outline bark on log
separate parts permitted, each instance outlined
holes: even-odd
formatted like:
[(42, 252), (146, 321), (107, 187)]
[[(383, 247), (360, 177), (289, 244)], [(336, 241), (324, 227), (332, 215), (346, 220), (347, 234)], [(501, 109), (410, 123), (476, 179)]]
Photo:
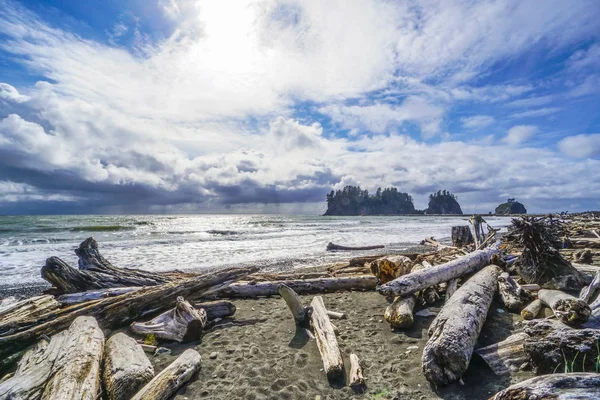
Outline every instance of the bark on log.
[(564, 373), (562, 374), (554, 374), (535, 377), (511, 386), (495, 394), (490, 400), (515, 400), (519, 399), (544, 400), (542, 399), (563, 400), (590, 399), (600, 397), (600, 375), (593, 373)]
[(236, 311), (236, 306), (232, 302), (220, 300), (219, 301), (205, 302), (197, 302), (193, 304), (196, 309), (202, 309), (206, 312), (207, 320), (213, 320), (217, 318), (222, 318), (229, 317), (234, 315)]
[(464, 283), (444, 306), (432, 323), (428, 331), (429, 339), (424, 348), (422, 359), (422, 366), (426, 378), (435, 385), (445, 385), (460, 378), (468, 367), (474, 347), (486, 318), (492, 299), (497, 287), (497, 278), (501, 271), (499, 267), (490, 265), (476, 274)]
[(377, 259), (370, 264), (370, 271), (378, 278), (378, 284), (384, 284), (410, 272), (413, 267), (413, 262), (409, 257), (401, 256), (386, 256)]
[(117, 288), (111, 288), (96, 290), (92, 290), (84, 292), (76, 293), (65, 294), (57, 297), (57, 301), (59, 302), (61, 306), (66, 306), (83, 303), (89, 301), (97, 300), (109, 297), (114, 297), (119, 296), (123, 294), (132, 292), (140, 289), (142, 287), (121, 287)]
[(362, 367), (360, 365), (360, 361), (357, 355), (352, 352), (349, 357), (350, 359), (350, 383), (349, 385), (354, 392), (362, 394), (367, 390), (365, 382), (363, 375)]
[(358, 250), (368, 250), (381, 249), (385, 247), (384, 245), (362, 246), (355, 247), (338, 245), (331, 242), (329, 242), (327, 246), (327, 250), (329, 251), (338, 250), (347, 250), (351, 251)]
[(25, 353), (19, 363), (16, 371), (12, 377), (0, 383), (0, 399), (29, 400), (39, 399), (45, 386), (55, 361), (63, 343), (64, 338), (67, 332), (64, 331), (52, 337), (50, 342), (43, 339)]
[(525, 302), (530, 300), (533, 298), (531, 294), (522, 289), (520, 285), (507, 273), (503, 272), (498, 278), (498, 290), (502, 301), (506, 308), (511, 311), (520, 311), (523, 307)]
[(283, 298), (291, 312), (295, 320), (298, 325), (304, 325), (307, 321), (307, 309), (302, 303), (299, 297), (296, 292), (285, 284), (280, 284), (278, 288), (278, 292), (282, 298)]
[(482, 357), (496, 375), (508, 375), (517, 371), (529, 360), (523, 349), (523, 345), (529, 337), (526, 333), (521, 332), (512, 335), (500, 342), (475, 350), (475, 353)]
[(344, 277), (329, 278), (311, 279), (291, 281), (280, 281), (252, 283), (243, 283), (235, 284), (213, 294), (212, 297), (221, 298), (253, 298), (257, 297), (278, 295), (278, 288), (280, 284), (285, 284), (299, 294), (327, 293), (345, 290), (374, 290), (376, 285), (376, 277), (369, 275)]
[(136, 342), (133, 338), (129, 337), (123, 333), (117, 333), (108, 339), (106, 345), (103, 375), (104, 386), (106, 390), (106, 394), (109, 400), (129, 400), (138, 390), (149, 382), (154, 376), (154, 369), (147, 357), (141, 345)]
[(61, 309), (54, 310), (36, 318), (19, 321), (10, 332), (4, 334), (0, 333), (0, 370), (7, 367), (9, 356), (33, 344), (43, 335), (52, 335), (66, 328), (78, 317), (82, 315), (94, 315), (102, 328), (115, 329), (147, 315), (158, 312), (173, 306), (178, 296), (197, 298), (217, 289), (221, 290), (225, 286), (251, 273), (256, 272), (257, 268), (248, 267), (244, 268), (233, 268), (207, 273), (203, 275), (159, 286), (141, 288), (140, 290), (115, 297), (88, 303), (84, 303)]
[(200, 354), (196, 351), (191, 349), (187, 349), (172, 363), (157, 375), (145, 386), (130, 399), (133, 400), (165, 400), (169, 399), (185, 384), (198, 372), (201, 367), (201, 359)]
[(386, 309), (384, 314), (384, 318), (390, 325), (394, 329), (404, 329), (412, 327), (414, 324), (414, 318), (413, 311), (416, 304), (416, 298), (413, 294), (405, 297), (398, 296), (394, 300)]
[(448, 302), (449, 300), (456, 291), (458, 288), (458, 277), (447, 282), (446, 293), (445, 298), (445, 302)]
[(491, 255), (498, 253), (498, 250), (494, 248), (486, 248), (488, 249), (476, 251), (452, 261), (432, 267), (409, 273), (394, 280), (378, 287), (377, 290), (380, 294), (387, 296), (405, 296), (411, 294), (428, 287), (460, 277), (463, 275), (477, 271), (489, 264)]
[(334, 379), (339, 377), (343, 372), (343, 361), (334, 330), (334, 328), (327, 314), (327, 309), (326, 309), (321, 296), (315, 296), (311, 303), (312, 310), (311, 319), (311, 323), (316, 341), (323, 363), (326, 374), (329, 379)]
[(42, 295), (23, 300), (12, 304), (4, 308), (0, 312), (0, 334), (5, 334), (10, 331), (15, 323), (24, 320), (31, 320), (36, 318), (39, 316), (52, 311), (58, 309), (60, 305), (52, 295)]
[(179, 343), (192, 341), (200, 338), (204, 327), (207, 321), (207, 314), (203, 309), (197, 310), (181, 296), (176, 299), (176, 307), (161, 314), (148, 322), (135, 322), (131, 324), (130, 328), (135, 334), (146, 335), (152, 334), (158, 339), (165, 339), (179, 342)]
[(451, 232), (452, 242), (453, 246), (458, 247), (463, 247), (474, 243), (473, 237), (469, 225), (463, 226), (453, 226)]
[(544, 304), (552, 309), (556, 317), (565, 324), (574, 325), (581, 324), (588, 320), (591, 314), (591, 310), (587, 303), (559, 290), (541, 289), (538, 293), (538, 297)]
[(100, 390), (100, 369), (103, 356), (104, 344), (104, 334), (93, 317), (78, 317), (69, 328), (65, 336), (63, 344), (54, 363), (41, 399), (58, 400), (69, 400), (73, 399), (90, 400), (96, 400)]
[(526, 307), (521, 311), (521, 315), (523, 319), (528, 320), (532, 320), (537, 317), (537, 316), (540, 312), (543, 306), (543, 304), (541, 300), (537, 299), (533, 301)]
[(596, 274), (590, 285), (586, 286), (581, 290), (579, 298), (583, 301), (589, 304), (593, 301), (594, 296), (600, 286), (600, 271), (596, 273)]

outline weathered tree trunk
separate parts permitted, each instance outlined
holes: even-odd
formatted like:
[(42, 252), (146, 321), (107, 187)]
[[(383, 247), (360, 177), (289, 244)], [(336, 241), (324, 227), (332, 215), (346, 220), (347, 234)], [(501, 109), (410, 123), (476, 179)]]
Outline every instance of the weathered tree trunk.
[(424, 348), (422, 359), (422, 366), (426, 378), (435, 385), (445, 385), (460, 378), (468, 367), (474, 347), (486, 318), (492, 299), (497, 287), (497, 278), (501, 271), (499, 267), (490, 265), (476, 274), (464, 283), (444, 306), (432, 323), (428, 331), (429, 339)]
[(586, 286), (581, 290), (579, 298), (583, 301), (589, 304), (591, 303), (593, 299), (596, 292), (600, 286), (600, 271), (596, 273), (590, 285)]
[(187, 349), (172, 363), (157, 375), (145, 386), (130, 399), (133, 400), (165, 400), (169, 399), (201, 369), (201, 359), (200, 354), (196, 351), (191, 349)]
[(410, 272), (413, 267), (413, 262), (409, 257), (401, 256), (387, 256), (379, 258), (372, 262), (371, 261), (370, 268), (371, 272), (378, 278), (378, 284), (384, 284)]
[(522, 332), (512, 335), (500, 342), (475, 350), (475, 353), (482, 357), (496, 375), (507, 375), (518, 371), (528, 360), (528, 358), (523, 349), (523, 345), (529, 337), (526, 333)]
[(533, 301), (526, 307), (521, 311), (521, 315), (523, 319), (527, 320), (531, 320), (535, 318), (540, 312), (543, 306), (543, 304), (541, 300), (537, 299)]
[(534, 297), (529, 293), (522, 289), (520, 285), (507, 273), (503, 272), (498, 278), (498, 290), (503, 303), (509, 311), (520, 311), (523, 307), (525, 302), (530, 300)]
[(452, 229), (451, 234), (453, 246), (458, 247), (463, 247), (470, 244), (474, 243), (473, 237), (470, 229), (468, 225), (463, 226), (453, 226)]
[(180, 342), (187, 342), (199, 339), (206, 324), (207, 320), (206, 311), (196, 309), (181, 296), (176, 299), (176, 307), (161, 314), (150, 321), (146, 322), (135, 322), (131, 324), (130, 328), (134, 333), (142, 335), (153, 334), (156, 338), (170, 340)]
[(378, 287), (377, 290), (380, 294), (387, 296), (405, 296), (411, 294), (428, 287), (460, 277), (466, 274), (475, 272), (482, 268), (490, 263), (490, 257), (499, 251), (494, 248), (486, 248), (488, 249), (476, 251), (452, 261), (432, 267), (409, 273)]
[(445, 297), (445, 302), (448, 302), (449, 300), (454, 294), (458, 288), (458, 283), (459, 279), (455, 278), (447, 282), (446, 292)]
[(544, 304), (552, 309), (556, 317), (565, 324), (574, 325), (580, 324), (588, 320), (591, 314), (591, 310), (587, 303), (559, 290), (541, 289), (538, 293), (538, 297)]
[(23, 320), (29, 320), (37, 318), (39, 316), (52, 311), (58, 309), (60, 305), (52, 295), (42, 295), (23, 300), (12, 304), (0, 311), (0, 334), (4, 334), (12, 329), (13, 325)]
[(207, 302), (197, 302), (193, 304), (196, 309), (202, 309), (206, 312), (207, 320), (213, 320), (217, 318), (222, 318), (229, 317), (235, 314), (236, 310), (236, 306), (232, 302), (221, 300), (217, 301)]
[(360, 361), (357, 355), (352, 352), (349, 357), (350, 359), (350, 382), (349, 386), (357, 393), (364, 393), (366, 390), (366, 386), (364, 378), (362, 369), (360, 365)]
[(257, 268), (245, 267), (247, 268), (231, 268), (209, 273), (196, 277), (174, 282), (159, 286), (141, 288), (140, 290), (115, 297), (88, 303), (84, 303), (61, 309), (54, 310), (33, 319), (26, 319), (14, 324), (10, 332), (0, 333), (0, 370), (7, 367), (6, 359), (11, 355), (25, 348), (34, 343), (43, 335), (52, 335), (66, 328), (78, 317), (82, 315), (94, 315), (102, 328), (115, 329), (151, 313), (159, 312), (172, 306), (178, 296), (193, 298), (201, 297), (206, 293), (219, 289), (251, 273), (256, 272)]
[(278, 295), (278, 288), (280, 284), (285, 284), (299, 294), (327, 293), (345, 290), (374, 290), (376, 285), (376, 277), (368, 275), (361, 276), (328, 278), (312, 279), (290, 281), (280, 281), (252, 283), (243, 283), (235, 284), (213, 294), (212, 296), (218, 298), (253, 298), (257, 297)]
[(490, 400), (502, 400), (533, 399), (564, 400), (591, 399), (600, 397), (600, 374), (592, 373), (563, 373), (561, 374), (554, 374), (535, 377), (511, 386), (495, 394)]
[(83, 303), (89, 301), (97, 300), (109, 297), (114, 297), (119, 296), (123, 294), (129, 293), (140, 289), (142, 287), (120, 287), (118, 288), (111, 288), (87, 291), (85, 292), (65, 294), (57, 297), (57, 299), (61, 306), (66, 306)]
[(315, 296), (311, 303), (312, 310), (311, 319), (311, 323), (314, 333), (319, 351), (321, 355), (325, 371), (329, 379), (334, 379), (340, 376), (343, 372), (343, 359), (338, 344), (333, 325), (328, 317), (326, 309), (321, 296)]
[(39, 399), (41, 396), (55, 361), (63, 343), (67, 330), (53, 336), (49, 342), (42, 340), (26, 352), (20, 360), (15, 374), (10, 378), (0, 383), (0, 399), (11, 399), (32, 400)]
[(343, 246), (335, 244), (331, 242), (329, 242), (327, 246), (327, 250), (329, 251), (338, 250), (368, 250), (381, 249), (385, 247), (384, 245), (363, 246), (355, 247)]
[(117, 333), (108, 339), (106, 344), (105, 359), (103, 370), (103, 378), (106, 394), (109, 400), (129, 400), (137, 391), (151, 380), (154, 376), (154, 368), (146, 356), (142, 346), (133, 339), (122, 333)]
[(394, 329), (404, 329), (412, 327), (414, 324), (414, 318), (413, 311), (416, 304), (416, 298), (413, 294), (405, 297), (398, 296), (394, 300), (386, 309), (384, 314), (384, 318), (390, 325)]
[(283, 298), (291, 312), (295, 320), (298, 325), (304, 325), (307, 321), (307, 309), (302, 303), (299, 297), (295, 291), (284, 284), (280, 284), (278, 289), (279, 295)]
[(66, 333), (63, 344), (53, 365), (50, 375), (41, 399), (58, 400), (69, 400), (73, 399), (96, 400), (100, 390), (100, 369), (102, 361), (104, 348), (104, 334), (93, 317), (77, 317)]

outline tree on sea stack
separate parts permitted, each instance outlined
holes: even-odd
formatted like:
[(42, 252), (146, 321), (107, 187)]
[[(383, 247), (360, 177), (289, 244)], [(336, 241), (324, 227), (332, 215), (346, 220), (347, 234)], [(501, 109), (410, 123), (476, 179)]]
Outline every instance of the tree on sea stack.
[(495, 210), (495, 214), (501, 215), (518, 214), (527, 214), (527, 211), (523, 204), (517, 201), (513, 198), (509, 198), (506, 202), (499, 205)]
[(445, 214), (462, 215), (463, 213), (455, 195), (446, 190), (438, 190), (438, 192), (431, 194), (429, 198), (428, 208), (425, 210), (426, 214)]

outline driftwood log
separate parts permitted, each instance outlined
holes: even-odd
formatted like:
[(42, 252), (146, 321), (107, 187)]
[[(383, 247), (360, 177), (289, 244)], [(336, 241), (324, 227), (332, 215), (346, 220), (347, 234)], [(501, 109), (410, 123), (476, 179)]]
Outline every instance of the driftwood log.
[(376, 285), (376, 277), (370, 275), (342, 277), (299, 280), (250, 283), (240, 283), (232, 285), (211, 295), (211, 297), (222, 298), (250, 298), (279, 295), (278, 289), (280, 284), (285, 284), (299, 294), (327, 293), (345, 290), (374, 290)]
[(144, 335), (154, 334), (155, 338), (176, 341), (181, 343), (196, 340), (200, 338), (207, 321), (207, 315), (205, 310), (195, 308), (180, 295), (176, 300), (176, 304), (174, 308), (161, 314), (148, 322), (133, 322), (130, 327), (131, 331), (137, 334)]
[(385, 247), (384, 245), (361, 246), (355, 247), (338, 245), (331, 242), (329, 242), (327, 246), (327, 250), (329, 251), (340, 250), (348, 250), (352, 251), (357, 250), (368, 250), (381, 249)]
[(103, 368), (103, 378), (106, 394), (109, 400), (129, 400), (137, 391), (151, 380), (154, 376), (154, 368), (146, 356), (142, 346), (133, 339), (122, 333), (117, 333), (108, 339), (106, 343), (104, 367)]
[(219, 318), (224, 318), (229, 317), (234, 315), (236, 311), (236, 306), (232, 302), (223, 300), (217, 300), (219, 301), (203, 302), (198, 302), (194, 303), (194, 308), (198, 309), (202, 309), (206, 312), (206, 316), (209, 321)]
[(590, 304), (594, 298), (594, 296), (600, 287), (600, 271), (596, 273), (590, 285), (586, 286), (581, 290), (579, 298), (586, 303)]
[(530, 336), (524, 332), (520, 332), (512, 335), (500, 342), (475, 350), (475, 353), (479, 355), (488, 365), (496, 375), (508, 375), (517, 371), (529, 360), (524, 351), (523, 345)]
[(444, 306), (432, 323), (428, 331), (429, 339), (424, 348), (422, 359), (422, 366), (426, 378), (435, 385), (445, 385), (460, 378), (467, 369), (476, 342), (486, 318), (493, 297), (497, 287), (497, 278), (501, 271), (499, 267), (490, 265), (477, 273), (464, 283)]
[(0, 370), (7, 367), (12, 355), (35, 343), (43, 335), (52, 335), (70, 326), (77, 317), (84, 315), (94, 315), (102, 328), (112, 329), (120, 327), (152, 313), (160, 312), (173, 306), (178, 296), (193, 298), (201, 297), (208, 292), (225, 287), (231, 283), (251, 273), (256, 272), (257, 268), (248, 267), (244, 268), (231, 268), (209, 273), (180, 281), (171, 282), (164, 285), (142, 288), (137, 291), (114, 297), (54, 310), (32, 319), (26, 319), (12, 325), (11, 331), (0, 333)]
[(389, 304), (384, 313), (384, 318), (390, 325), (394, 329), (404, 329), (412, 327), (414, 324), (414, 318), (413, 311), (417, 301), (416, 297), (412, 294), (407, 296), (397, 296), (390, 305)]
[(302, 303), (297, 293), (291, 288), (284, 284), (280, 284), (278, 289), (279, 295), (283, 298), (291, 312), (295, 320), (298, 325), (305, 325), (307, 321), (307, 318), (309, 311)]
[(357, 393), (363, 393), (367, 390), (360, 361), (357, 355), (352, 352), (349, 357), (350, 359), (350, 371), (349, 386)]
[(591, 314), (591, 310), (587, 303), (573, 296), (558, 290), (541, 289), (538, 293), (538, 297), (544, 304), (552, 309), (556, 317), (565, 324), (574, 325), (581, 324), (588, 320)]
[(385, 256), (377, 259), (370, 263), (370, 271), (378, 278), (378, 284), (384, 284), (410, 272), (413, 267), (413, 261), (405, 256), (400, 255), (396, 256)]
[(499, 251), (495, 248), (491, 247), (483, 250), (476, 251), (464, 256), (446, 263), (427, 268), (401, 276), (392, 281), (378, 287), (377, 290), (380, 294), (387, 296), (405, 296), (411, 294), (428, 287), (460, 277), (466, 274), (478, 271), (490, 262), (490, 257)]
[(61, 348), (54, 363), (41, 399), (62, 400), (80, 399), (85, 400), (96, 400), (100, 392), (100, 371), (104, 349), (104, 334), (93, 317), (78, 317), (73, 321), (66, 334)]
[(452, 241), (452, 245), (456, 247), (463, 247), (474, 243), (473, 237), (469, 225), (463, 226), (453, 226), (451, 232)]
[(42, 295), (23, 300), (9, 305), (0, 311), (0, 335), (8, 332), (12, 329), (13, 325), (23, 320), (31, 320), (51, 311), (58, 309), (60, 306), (59, 302), (51, 295)]
[(311, 323), (319, 352), (320, 352), (326, 374), (329, 379), (335, 379), (339, 377), (343, 374), (343, 361), (333, 326), (327, 314), (327, 309), (326, 309), (321, 296), (315, 296), (311, 303), (312, 310), (311, 317)]
[(61, 306), (66, 306), (83, 303), (89, 301), (97, 300), (109, 297), (115, 297), (138, 290), (142, 287), (121, 287), (117, 288), (112, 288), (93, 290), (77, 293), (64, 294), (58, 297), (57, 300)]
[(19, 362), (17, 369), (12, 377), (0, 383), (0, 399), (39, 399), (45, 386), (55, 361), (62, 346), (67, 330), (53, 336), (49, 342), (43, 339), (25, 353)]
[(543, 304), (541, 300), (537, 299), (533, 301), (521, 311), (521, 315), (523, 319), (527, 320), (531, 320), (537, 317), (543, 307)]
[(163, 370), (157, 375), (145, 386), (132, 397), (131, 400), (165, 400), (169, 399), (201, 369), (201, 358), (199, 353), (192, 349), (187, 349), (172, 363)]
[(522, 309), (525, 303), (532, 300), (533, 296), (528, 292), (522, 289), (522, 287), (507, 273), (503, 271), (498, 278), (498, 289), (500, 297), (503, 303), (508, 310), (518, 312)]
[(592, 399), (600, 397), (600, 374), (592, 373), (559, 373), (535, 377), (511, 386), (495, 394), (490, 400), (515, 400), (519, 399), (542, 400), (561, 400)]
[(460, 279), (456, 278), (447, 282), (447, 284), (445, 294), (445, 302), (449, 301), (449, 300), (456, 291), (458, 288), (458, 284), (459, 280)]

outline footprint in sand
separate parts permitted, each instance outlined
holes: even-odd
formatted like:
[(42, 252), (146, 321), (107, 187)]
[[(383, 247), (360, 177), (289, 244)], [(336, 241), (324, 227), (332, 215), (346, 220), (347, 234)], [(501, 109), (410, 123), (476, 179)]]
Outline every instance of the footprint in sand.
[(296, 367), (303, 368), (308, 364), (308, 354), (303, 352), (295, 354), (294, 359), (294, 363)]

